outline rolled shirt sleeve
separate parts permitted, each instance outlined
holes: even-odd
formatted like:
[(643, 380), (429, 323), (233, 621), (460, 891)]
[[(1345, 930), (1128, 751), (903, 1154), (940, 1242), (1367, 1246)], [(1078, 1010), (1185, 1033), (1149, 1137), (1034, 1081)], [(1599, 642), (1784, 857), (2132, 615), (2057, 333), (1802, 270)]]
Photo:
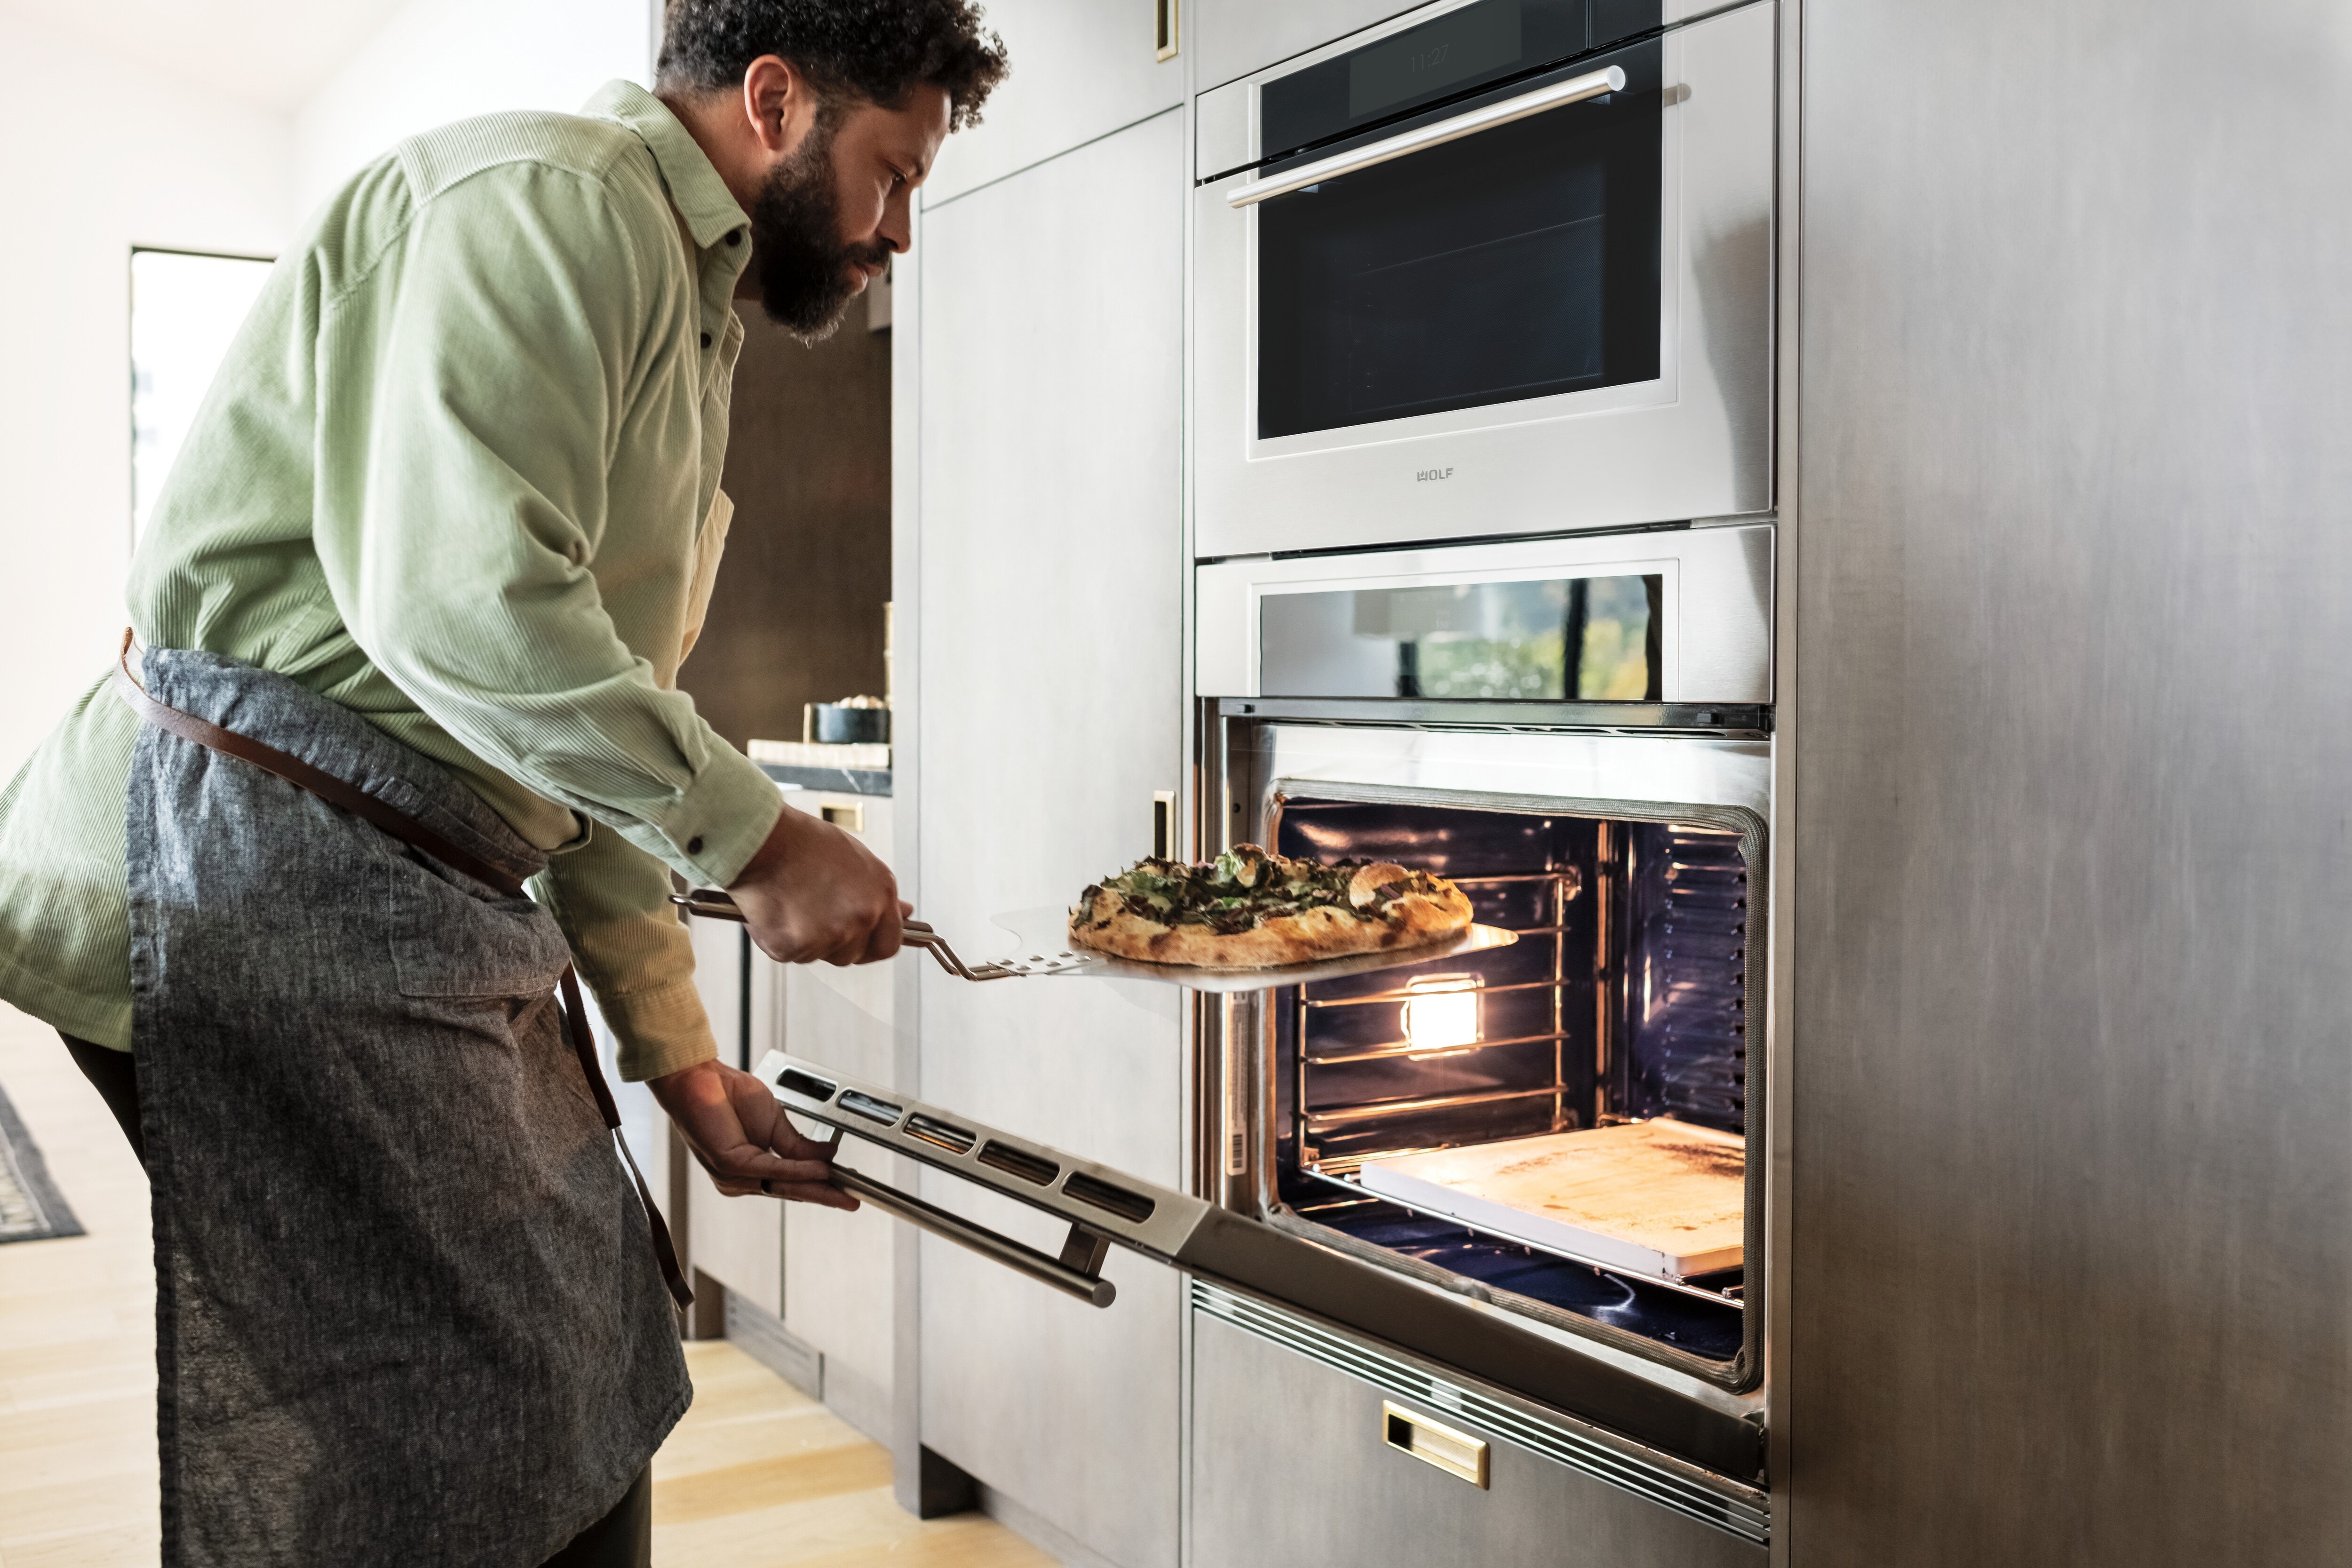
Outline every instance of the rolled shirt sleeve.
[(671, 881), (664, 865), (617, 835), (595, 830), (583, 846), (553, 858), (533, 889), (562, 927), (605, 1021), (618, 1039), (620, 1075), (630, 1081), (656, 1078), (718, 1055), (716, 1038), (693, 978), (694, 959), (688, 935), (667, 902)]

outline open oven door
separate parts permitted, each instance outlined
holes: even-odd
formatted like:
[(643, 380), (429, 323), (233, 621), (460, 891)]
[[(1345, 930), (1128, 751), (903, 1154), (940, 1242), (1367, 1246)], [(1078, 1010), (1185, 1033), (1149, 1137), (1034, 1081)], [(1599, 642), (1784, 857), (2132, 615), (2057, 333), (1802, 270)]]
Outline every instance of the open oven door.
[(1058, 1257), (971, 1222), (933, 1203), (842, 1167), (837, 1184), (885, 1211), (1100, 1308), (1112, 1305), (1115, 1291), (1100, 1269), (1112, 1245), (1520, 1393), (1642, 1444), (1727, 1477), (1752, 1483), (1763, 1477), (1765, 1433), (1756, 1423), (1688, 1399), (1638, 1375), (1591, 1357), (1562, 1354), (1559, 1344), (1439, 1292), (1196, 1198), (996, 1130), (960, 1114), (778, 1052), (769, 1052), (755, 1069), (786, 1110), (1044, 1211), (1070, 1227)]

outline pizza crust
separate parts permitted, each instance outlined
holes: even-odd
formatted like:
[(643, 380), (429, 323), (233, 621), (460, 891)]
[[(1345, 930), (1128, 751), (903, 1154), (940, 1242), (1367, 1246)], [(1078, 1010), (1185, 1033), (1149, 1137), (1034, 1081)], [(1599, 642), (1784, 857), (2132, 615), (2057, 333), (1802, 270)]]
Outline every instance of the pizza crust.
[[(1093, 889), (1073, 912), (1068, 935), (1077, 946), (1150, 963), (1202, 968), (1264, 968), (1293, 965), (1360, 953), (1406, 949), (1445, 940), (1470, 927), (1473, 912), (1469, 899), (1452, 882), (1434, 877), (1422, 878), (1431, 890), (1411, 889), (1391, 899), (1375, 913), (1379, 888), (1410, 876), (1402, 867), (1377, 863), (1356, 871), (1347, 892), (1351, 908), (1318, 907), (1262, 920), (1245, 931), (1223, 934), (1201, 922), (1163, 923), (1133, 911), (1125, 899)], [(1103, 910), (1104, 901), (1119, 907)]]

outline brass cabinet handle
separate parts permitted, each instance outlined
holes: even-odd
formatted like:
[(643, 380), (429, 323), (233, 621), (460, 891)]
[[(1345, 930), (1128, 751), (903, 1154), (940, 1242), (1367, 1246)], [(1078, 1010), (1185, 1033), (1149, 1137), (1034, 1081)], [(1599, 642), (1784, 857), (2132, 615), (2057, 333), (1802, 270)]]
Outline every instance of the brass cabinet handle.
[(1383, 1442), (1435, 1468), (1486, 1489), (1489, 1489), (1489, 1443), (1386, 1400), (1382, 1405)]

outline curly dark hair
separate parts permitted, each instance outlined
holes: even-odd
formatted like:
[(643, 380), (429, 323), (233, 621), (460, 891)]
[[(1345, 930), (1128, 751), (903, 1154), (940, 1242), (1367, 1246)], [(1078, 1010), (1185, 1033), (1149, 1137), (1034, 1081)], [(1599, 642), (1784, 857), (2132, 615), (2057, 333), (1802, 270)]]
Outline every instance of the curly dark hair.
[(982, 28), (982, 11), (969, 0), (667, 0), (656, 80), (663, 89), (699, 93), (733, 88), (754, 60), (771, 53), (791, 61), (825, 94), (847, 92), (885, 107), (898, 108), (918, 85), (936, 85), (950, 95), (950, 129), (960, 130), (980, 121), (982, 104), (1011, 67), (1000, 37)]

